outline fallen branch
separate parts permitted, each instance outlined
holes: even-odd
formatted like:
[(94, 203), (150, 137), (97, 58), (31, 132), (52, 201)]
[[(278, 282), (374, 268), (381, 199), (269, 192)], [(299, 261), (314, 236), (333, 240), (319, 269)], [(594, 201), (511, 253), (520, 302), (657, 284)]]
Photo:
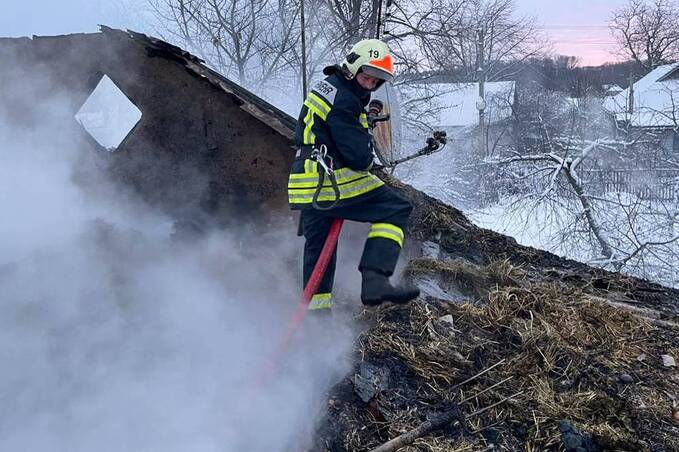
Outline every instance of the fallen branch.
[(464, 422), (464, 417), (461, 413), (457, 404), (454, 408), (436, 416), (420, 425), (414, 429), (407, 432), (371, 450), (370, 452), (393, 452), (407, 445), (411, 444), (417, 439), (441, 428), (445, 426), (457, 418), (460, 422)]
[(621, 299), (617, 300), (612, 300), (602, 297), (587, 294), (585, 298), (589, 301), (594, 302), (604, 303), (617, 308), (626, 310), (634, 313), (646, 321), (654, 325), (670, 328), (679, 328), (679, 323), (669, 320), (665, 320), (666, 313), (662, 311), (657, 310), (646, 307), (640, 307), (631, 305), (630, 302)]
[(415, 428), (371, 450), (370, 452), (393, 452), (407, 445), (411, 444), (419, 438), (434, 431), (441, 429), (456, 419), (460, 424), (465, 425), (465, 420), (483, 413), (506, 402), (515, 398), (524, 393), (524, 391), (519, 391), (493, 404), (476, 411), (468, 416), (463, 415), (458, 405), (451, 409), (434, 417)]

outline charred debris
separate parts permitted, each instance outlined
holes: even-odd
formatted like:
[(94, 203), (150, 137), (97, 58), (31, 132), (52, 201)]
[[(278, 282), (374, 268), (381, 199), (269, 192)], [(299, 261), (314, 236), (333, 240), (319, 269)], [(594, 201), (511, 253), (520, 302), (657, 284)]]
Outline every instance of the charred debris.
[(678, 291), (644, 281), (596, 269), (546, 252), (518, 245), (513, 239), (472, 225), (459, 211), (385, 175), (390, 184), (399, 188), (416, 206), (412, 229), (425, 252), (407, 265), (406, 276), (418, 281), (427, 296), (410, 307), (387, 307), (358, 315), (368, 326), (355, 342), (356, 364), (353, 372), (329, 395), (328, 414), (319, 434), (318, 450), (338, 451), (483, 451), (487, 450), (646, 451), (667, 451), (679, 449), (678, 391), (679, 373), (672, 363), (679, 351)]
[[(621, 450), (636, 451), (679, 451), (679, 372), (679, 291), (645, 281), (597, 269), (516, 243), (512, 238), (474, 226), (461, 211), (440, 202), (384, 173), (380, 176), (414, 203), (410, 252), (415, 257), (406, 268), (406, 276), (417, 281), (424, 290), (422, 299), (408, 307), (387, 307), (355, 314), (366, 327), (355, 342), (355, 368), (329, 393), (326, 416), (318, 428), (314, 450), (345, 451)], [(235, 221), (267, 226), (270, 212), (293, 223), (287, 212), (285, 193), (288, 167), (294, 156), (291, 137), (296, 120), (207, 67), (200, 59), (173, 45), (142, 34), (103, 27), (100, 33), (0, 40), (0, 58), (11, 63), (0, 67), (0, 108), (15, 124), (29, 127), (41, 120), (35, 98), (64, 95), (73, 114), (57, 119), (88, 148), (97, 164), (143, 197), (180, 220), (188, 218), (227, 227)], [(113, 151), (101, 145), (74, 117), (105, 74), (141, 112), (141, 118)], [(18, 82), (31, 79), (29, 87)]]

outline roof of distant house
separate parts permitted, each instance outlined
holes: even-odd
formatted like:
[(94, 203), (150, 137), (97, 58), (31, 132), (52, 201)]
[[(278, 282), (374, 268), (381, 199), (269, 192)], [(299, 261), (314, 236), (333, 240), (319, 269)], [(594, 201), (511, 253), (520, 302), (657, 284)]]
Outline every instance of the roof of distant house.
[(605, 108), (614, 115), (618, 121), (626, 121), (635, 127), (677, 127), (679, 123), (679, 80), (676, 76), (679, 72), (679, 63), (675, 63), (658, 67), (633, 84), (633, 105), (632, 112), (629, 111), (630, 87), (615, 95), (607, 98), (604, 104)]
[(602, 87), (604, 91), (613, 95), (614, 95), (624, 90), (623, 88), (616, 84), (604, 84)]

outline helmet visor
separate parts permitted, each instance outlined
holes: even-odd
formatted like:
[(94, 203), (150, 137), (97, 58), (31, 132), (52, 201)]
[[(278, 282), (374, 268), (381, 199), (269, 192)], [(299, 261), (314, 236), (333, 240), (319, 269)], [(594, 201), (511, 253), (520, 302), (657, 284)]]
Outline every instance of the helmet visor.
[(360, 69), (366, 74), (384, 81), (390, 82), (393, 81), (393, 75), (385, 70), (373, 66), (365, 65)]

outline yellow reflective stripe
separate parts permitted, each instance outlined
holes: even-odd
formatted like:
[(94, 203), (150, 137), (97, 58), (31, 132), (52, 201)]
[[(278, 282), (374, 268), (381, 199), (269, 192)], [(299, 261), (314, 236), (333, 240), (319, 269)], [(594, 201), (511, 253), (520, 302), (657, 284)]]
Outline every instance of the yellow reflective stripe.
[(318, 179), (318, 174), (309, 173), (308, 171), (303, 173), (294, 173), (289, 175), (289, 183), (301, 183), (313, 181)]
[(312, 91), (308, 95), (306, 100), (310, 102), (326, 116), (330, 111), (333, 106), (323, 98)]
[(308, 111), (318, 116), (323, 120), (325, 121), (327, 119), (327, 115), (328, 113), (318, 107), (318, 105), (311, 102), (307, 99), (304, 103), (304, 104), (308, 109)]
[[(318, 163), (310, 159), (304, 159), (304, 173), (293, 173), (289, 175), (288, 184), (288, 199), (290, 204), (302, 205), (312, 203), (314, 195), (317, 189), (319, 180), (319, 172)], [(340, 193), (338, 198), (342, 200), (352, 198), (369, 192), (384, 185), (383, 181), (367, 171), (356, 171), (346, 167), (335, 171), (336, 179)], [(332, 187), (332, 182), (326, 177), (318, 199), (318, 201), (336, 201), (336, 195)]]
[[(318, 176), (312, 177), (308, 177), (308, 174), (303, 174), (304, 178), (299, 179), (295, 178), (289, 178), (288, 184), (288, 188), (305, 188), (316, 187), (318, 184), (319, 178)], [(326, 185), (325, 182), (324, 180), (324, 185)]]
[(331, 109), (331, 105), (321, 97), (312, 92), (310, 92), (303, 104), (307, 107), (307, 113), (304, 119), (305, 127), (303, 137), (303, 144), (315, 144), (316, 137), (312, 130), (314, 123), (314, 115), (319, 116), (324, 122), (326, 119)]
[(373, 229), (387, 229), (392, 231), (402, 238), (404, 237), (404, 234), (403, 229), (395, 225), (388, 223), (373, 223), (371, 227)]
[[(298, 180), (288, 180), (288, 188), (293, 189), (318, 188), (319, 176), (316, 177), (310, 177), (306, 179)], [(361, 181), (361, 180), (365, 181), (369, 176), (365, 175), (357, 178), (353, 178), (345, 180), (337, 180), (338, 187), (341, 191), (343, 187), (353, 182)], [(323, 186), (325, 188), (331, 188), (333, 183), (326, 178), (324, 179)]]
[(325, 121), (330, 111), (330, 107), (319, 97), (313, 94), (314, 93), (309, 93), (309, 97), (304, 101), (304, 105), (312, 112), (318, 116)]
[(320, 294), (316, 294), (312, 297), (311, 301), (308, 306), (308, 310), (329, 309), (333, 307), (334, 303), (332, 299), (332, 293), (322, 293)]
[(338, 179), (352, 175), (364, 176), (370, 174), (368, 171), (357, 171), (350, 169), (352, 168), (344, 167), (346, 168), (342, 168), (335, 170), (335, 174)]
[(396, 242), (399, 246), (403, 246), (404, 233), (402, 229), (397, 226), (387, 223), (376, 223), (372, 225), (372, 226), (370, 231), (368, 235), (368, 239), (378, 237), (383, 238), (390, 239)]
[[(288, 188), (310, 188), (317, 187), (319, 179), (318, 168), (318, 163), (310, 160), (305, 160), (305, 173), (289, 174)], [(338, 185), (342, 185), (351, 182), (370, 176), (370, 173), (366, 171), (355, 171), (348, 168), (343, 168), (335, 171), (335, 175)], [(327, 176), (324, 180), (324, 187), (330, 187), (333, 185)]]
[(369, 125), (366, 113), (361, 113), (359, 117), (359, 120), (363, 128), (369, 128)]
[[(340, 199), (349, 199), (369, 192), (385, 184), (372, 174), (369, 177), (339, 186), (340, 192)], [(298, 204), (311, 203), (315, 192), (316, 188), (303, 189), (291, 188), (288, 192), (290, 204)], [(319, 201), (334, 201), (336, 196), (332, 188), (323, 186), (318, 198)]]
[[(378, 187), (384, 184), (382, 181), (374, 177), (370, 177), (365, 179), (363, 179), (338, 186), (341, 196), (348, 195), (356, 191), (361, 190), (365, 187), (373, 186)], [(315, 192), (317, 188), (293, 188), (290, 195), (294, 197), (301, 197), (304, 195), (308, 195), (311, 197)], [(324, 186), (321, 191), (321, 196), (326, 195), (333, 195), (334, 200), (334, 191), (331, 186)]]
[(397, 243), (401, 248), (403, 244), (403, 239), (395, 235), (392, 231), (386, 230), (371, 230), (368, 235), (368, 239), (377, 238), (383, 238), (392, 240)]
[(313, 111), (309, 108), (304, 119), (305, 127), (303, 135), (303, 144), (309, 145), (311, 144), (315, 144), (315, 134), (311, 131), (314, 124), (314, 120)]
[(295, 174), (290, 175), (291, 178), (296, 179), (300, 177), (305, 178), (311, 177), (308, 175), (313, 175), (312, 177), (318, 178), (318, 167), (317, 162), (313, 161), (309, 159), (305, 159), (304, 164), (304, 169), (305, 173)]

